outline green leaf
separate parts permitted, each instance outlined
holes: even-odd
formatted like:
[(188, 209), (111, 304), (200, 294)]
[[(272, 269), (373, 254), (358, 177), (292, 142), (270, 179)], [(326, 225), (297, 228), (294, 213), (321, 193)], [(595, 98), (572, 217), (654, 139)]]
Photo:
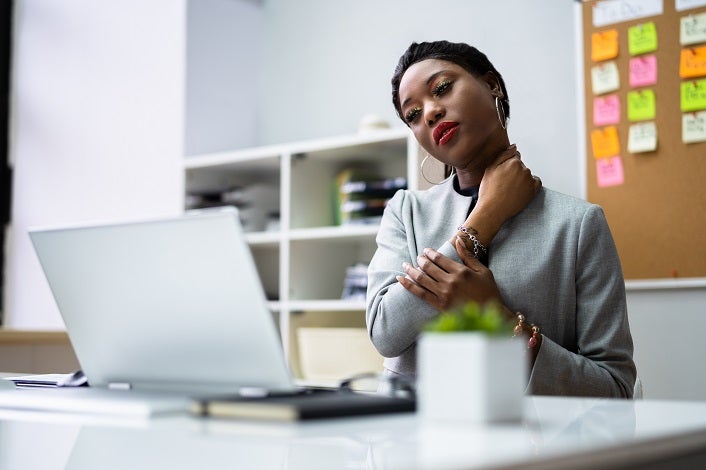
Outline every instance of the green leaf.
[(484, 332), (491, 335), (511, 335), (514, 327), (514, 322), (503, 315), (497, 302), (491, 302), (481, 305), (476, 302), (468, 302), (457, 307), (440, 313), (437, 317), (426, 324), (424, 330), (428, 332), (453, 332), (476, 331)]

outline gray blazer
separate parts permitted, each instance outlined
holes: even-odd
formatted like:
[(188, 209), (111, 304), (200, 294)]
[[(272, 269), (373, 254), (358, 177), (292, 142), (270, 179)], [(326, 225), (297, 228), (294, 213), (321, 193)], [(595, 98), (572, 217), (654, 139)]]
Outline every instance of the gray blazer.
[[(531, 394), (615, 397), (631, 397), (636, 376), (633, 354), (633, 345), (628, 322), (624, 281), (618, 255), (602, 209), (583, 200), (542, 188), (533, 201), (520, 213), (506, 222), (489, 246), (489, 263), (504, 302), (511, 310), (523, 313), (529, 322), (539, 325), (544, 339), (530, 375), (527, 392)], [(386, 371), (410, 377), (416, 376), (416, 340), (426, 322), (438, 314), (436, 310), (404, 289), (396, 280), (395, 275), (403, 275), (402, 262), (416, 263), (416, 256), (426, 247), (431, 247), (460, 262), (455, 249), (448, 241), (466, 217), (471, 198), (458, 194), (449, 181), (426, 191), (399, 191), (387, 205), (377, 237), (378, 248), (369, 265), (366, 322), (372, 343), (384, 357)]]

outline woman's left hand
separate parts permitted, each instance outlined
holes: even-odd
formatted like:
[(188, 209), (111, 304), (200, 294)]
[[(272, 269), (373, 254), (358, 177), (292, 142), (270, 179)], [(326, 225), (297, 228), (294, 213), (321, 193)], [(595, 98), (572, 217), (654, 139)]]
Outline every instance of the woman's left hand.
[(430, 248), (425, 249), (423, 254), (418, 256), (417, 260), (418, 268), (406, 262), (404, 268), (407, 276), (398, 276), (397, 279), (404, 288), (440, 311), (447, 310), (465, 302), (474, 301), (481, 303), (485, 303), (491, 300), (500, 300), (500, 294), (491, 271), (472, 255), (466, 248), (462, 241), (456, 240), (456, 248), (464, 264), (455, 261)]

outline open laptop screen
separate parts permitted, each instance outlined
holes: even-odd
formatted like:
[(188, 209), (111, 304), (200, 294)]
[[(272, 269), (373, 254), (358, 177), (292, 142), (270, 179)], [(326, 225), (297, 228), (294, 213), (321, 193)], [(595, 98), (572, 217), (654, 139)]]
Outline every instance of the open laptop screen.
[(280, 390), (294, 390), (282, 351), (281, 343), (235, 209), (199, 213), (164, 219), (91, 226), (31, 230), (30, 235), (80, 363), (92, 387), (126, 383), (133, 388), (211, 392), (233, 391), (244, 386)]

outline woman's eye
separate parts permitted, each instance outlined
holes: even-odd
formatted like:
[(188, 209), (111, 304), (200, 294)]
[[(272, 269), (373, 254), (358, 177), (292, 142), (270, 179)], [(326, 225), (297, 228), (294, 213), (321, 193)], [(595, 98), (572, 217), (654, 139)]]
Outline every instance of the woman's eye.
[(405, 118), (406, 122), (410, 123), (414, 121), (417, 117), (420, 114), (421, 110), (419, 107), (415, 107), (407, 112), (405, 116)]
[(433, 93), (435, 96), (439, 96), (443, 94), (444, 92), (448, 90), (452, 83), (450, 80), (443, 80), (433, 88)]

